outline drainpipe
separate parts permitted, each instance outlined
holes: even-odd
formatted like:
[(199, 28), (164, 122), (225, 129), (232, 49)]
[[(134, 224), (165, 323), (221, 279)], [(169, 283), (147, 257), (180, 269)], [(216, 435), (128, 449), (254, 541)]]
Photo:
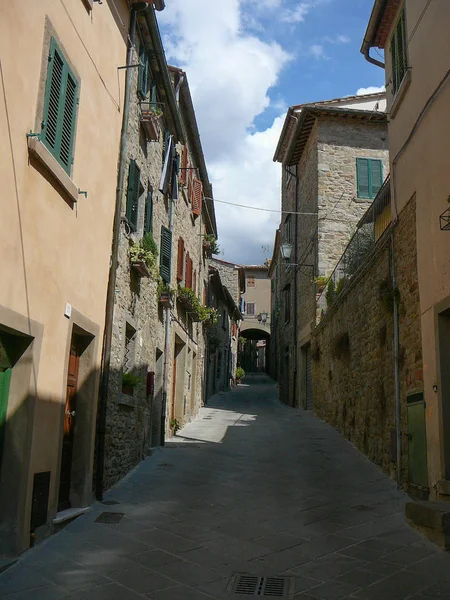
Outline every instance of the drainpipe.
[[(121, 207), (125, 176), (130, 96), (133, 71), (129, 66), (126, 71), (122, 128), (120, 141), (119, 160), (114, 219), (111, 255), (105, 312), (105, 322), (101, 363), (101, 374), (98, 403), (97, 456), (96, 483), (96, 498), (101, 501), (103, 493), (104, 469), (105, 434), (109, 379), (115, 292), (121, 217)], [(134, 45), (136, 32), (136, 19), (137, 13), (149, 9), (149, 3), (143, 2), (132, 5), (130, 19), (130, 30), (126, 64), (130, 66), (133, 62)]]
[(400, 388), (399, 365), (399, 324), (397, 288), (395, 262), (394, 239), (391, 234), (390, 247), (390, 254), (391, 276), (393, 295), (393, 320), (394, 330), (393, 334), (394, 366), (395, 417), (396, 431), (396, 454), (397, 466), (396, 470), (397, 480), (397, 487), (401, 489), (402, 476), (401, 463), (402, 458), (401, 443), (401, 405)]
[(383, 69), (385, 69), (385, 63), (382, 62), (374, 58), (369, 55), (370, 50), (370, 46), (367, 45), (364, 49), (363, 55), (368, 62)]
[[(164, 358), (163, 381), (162, 401), (161, 424), (161, 430), (160, 434), (161, 446), (165, 445), (166, 418), (167, 402), (168, 381), (169, 371), (170, 347), (171, 321), (171, 311), (170, 307), (165, 307), (165, 337)], [(169, 228), (171, 232), (173, 230), (174, 214), (174, 201), (172, 198), (170, 202), (169, 223)]]

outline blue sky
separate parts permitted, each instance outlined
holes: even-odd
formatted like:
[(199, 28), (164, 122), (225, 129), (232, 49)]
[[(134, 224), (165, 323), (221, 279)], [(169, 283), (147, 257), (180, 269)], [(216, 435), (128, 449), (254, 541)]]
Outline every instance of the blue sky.
[[(184, 69), (187, 74), (193, 98), (205, 156), (216, 199), (276, 211), (280, 206), (280, 165), (273, 163), (272, 159), (287, 108), (291, 105), (355, 94), (362, 89), (383, 86), (384, 71), (366, 62), (359, 51), (374, 0), (168, 0), (165, 10), (158, 15), (168, 62)], [(279, 222), (279, 214), (231, 207), (217, 202), (216, 210), (222, 258), (243, 264), (260, 263), (271, 253), (274, 235)]]

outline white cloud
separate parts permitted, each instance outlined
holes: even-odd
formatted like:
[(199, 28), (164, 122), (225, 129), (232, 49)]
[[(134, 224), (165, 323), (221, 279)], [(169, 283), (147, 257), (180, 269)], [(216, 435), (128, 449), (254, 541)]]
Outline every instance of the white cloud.
[[(279, 118), (264, 132), (251, 132), (255, 117), (263, 112), (270, 104), (268, 90), (276, 85), (279, 73), (291, 57), (277, 43), (265, 41), (243, 31), (240, 1), (212, 2), (208, 0), (172, 0), (158, 17), (162, 26), (168, 62), (186, 70), (192, 94), (204, 151), (216, 199), (257, 206), (279, 209), (280, 182), (280, 166), (271, 162), (282, 122)], [(237, 209), (224, 205), (216, 204), (220, 246), (225, 250), (224, 259), (240, 261), (262, 261), (263, 257), (254, 254), (262, 243), (272, 243), (279, 216), (270, 217), (268, 213)]]
[(378, 86), (370, 86), (366, 88), (359, 88), (356, 93), (356, 95), (363, 95), (376, 93), (385, 91), (385, 85), (377, 87)]
[(319, 59), (326, 59), (330, 58), (326, 55), (323, 45), (319, 44), (315, 44), (311, 46), (310, 45), (309, 52), (314, 58)]
[(312, 6), (308, 1), (308, 3), (302, 2), (296, 8), (292, 9), (285, 9), (280, 16), (280, 20), (284, 22), (293, 23), (298, 23), (304, 21), (305, 18), (309, 11)]
[(351, 40), (348, 36), (344, 35), (338, 35), (336, 38), (336, 43), (345, 44), (350, 43), (351, 41)]

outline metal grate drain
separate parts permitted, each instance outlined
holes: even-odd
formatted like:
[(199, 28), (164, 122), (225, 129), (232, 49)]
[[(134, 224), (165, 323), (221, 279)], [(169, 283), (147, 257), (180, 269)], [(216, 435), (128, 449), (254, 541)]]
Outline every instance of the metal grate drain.
[(104, 512), (99, 515), (100, 516), (94, 521), (99, 523), (114, 524), (119, 523), (120, 521), (123, 517), (125, 513), (105, 512)]
[(287, 577), (260, 577), (248, 574), (241, 573), (234, 576), (229, 585), (229, 590), (236, 595), (241, 595), (265, 597), (291, 598), (293, 593), (292, 586), (292, 579)]
[(109, 506), (111, 505), (115, 505), (119, 504), (119, 502), (114, 500), (106, 500), (101, 502), (103, 503), (101, 504)]

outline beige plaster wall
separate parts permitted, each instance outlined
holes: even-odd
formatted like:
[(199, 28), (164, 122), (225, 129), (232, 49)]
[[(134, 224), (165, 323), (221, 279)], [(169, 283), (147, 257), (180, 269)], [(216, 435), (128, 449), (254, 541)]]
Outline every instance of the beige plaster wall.
[[(3, 133), (0, 143), (0, 176), (2, 181), (0, 254), (2, 258), (0, 269), (0, 304), (43, 325), (42, 345), (33, 393), (39, 400), (36, 406), (27, 501), (20, 546), (24, 545), (29, 524), (30, 498), (33, 472), (52, 471), (49, 514), (56, 512), (60, 445), (62, 439), (61, 418), (65, 397), (68, 338), (71, 334), (72, 322), (64, 316), (65, 304), (70, 303), (75, 310), (93, 323), (100, 340), (103, 329), (117, 171), (118, 150), (122, 118), (121, 107), (125, 73), (116, 69), (125, 63), (126, 49), (125, 42), (107, 3), (95, 6), (90, 14), (81, 0), (67, 0), (63, 2), (20, 0), (14, 3), (2, 2), (0, 8), (0, 55), (1, 59), (0, 128)], [(80, 80), (80, 92), (71, 178), (77, 187), (88, 192), (88, 197), (80, 195), (77, 203), (72, 203), (56, 188), (55, 181), (36, 163), (30, 164), (25, 133), (35, 129), (41, 118), (42, 92), (46, 77), (46, 58), (45, 41), (50, 31), (55, 33), (63, 50)], [(8, 417), (19, 410), (23, 397), (10, 397)], [(101, 342), (92, 358), (92, 371), (99, 370)], [(124, 0), (115, 1), (126, 23), (128, 11)], [(92, 397), (92, 409), (95, 413), (96, 393)]]
[[(251, 303), (255, 303), (255, 316), (244, 314), (244, 320), (241, 325), (241, 333), (249, 329), (259, 329), (270, 334), (271, 308), (271, 285), (270, 280), (267, 276), (268, 268), (261, 270), (245, 266), (246, 290), (244, 296), (246, 304)], [(257, 316), (262, 312), (266, 312), (268, 316), (267, 321), (265, 325), (258, 321)], [(248, 285), (249, 278), (254, 278), (255, 282), (255, 288)]]

